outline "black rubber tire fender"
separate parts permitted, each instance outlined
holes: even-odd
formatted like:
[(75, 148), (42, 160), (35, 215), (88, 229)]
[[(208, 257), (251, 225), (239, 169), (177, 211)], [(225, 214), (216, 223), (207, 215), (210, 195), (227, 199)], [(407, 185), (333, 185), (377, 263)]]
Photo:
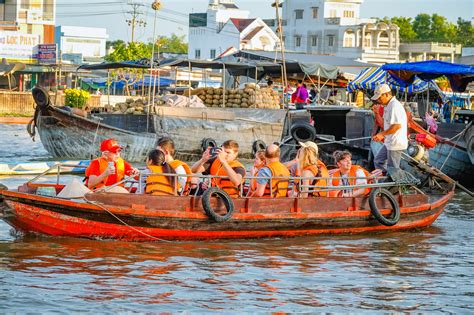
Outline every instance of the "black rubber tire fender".
[[(383, 225), (388, 226), (393, 226), (399, 222), (400, 218), (400, 208), (398, 203), (394, 196), (391, 192), (386, 189), (380, 188), (375, 188), (370, 191), (369, 197), (369, 204), (372, 215), (376, 218), (377, 221)], [(376, 198), (379, 194), (384, 197), (388, 200), (392, 208), (392, 212), (390, 217), (384, 217), (379, 210), (376, 202)]]
[(44, 88), (37, 86), (32, 89), (32, 93), (35, 103), (42, 109), (43, 109), (50, 105), (50, 101), (49, 94)]
[(202, 152), (204, 152), (209, 147), (217, 147), (217, 143), (214, 139), (210, 138), (204, 138), (201, 145), (202, 147)]
[(255, 153), (260, 150), (265, 150), (267, 146), (266, 145), (264, 141), (260, 140), (257, 140), (253, 142), (252, 147), (252, 151), (255, 156)]
[(314, 127), (310, 124), (306, 122), (296, 122), (291, 126), (290, 131), (291, 136), (298, 142), (314, 141), (314, 140), (316, 136), (316, 131)]
[[(223, 222), (228, 221), (232, 217), (234, 210), (234, 204), (231, 197), (223, 190), (217, 187), (212, 187), (203, 192), (202, 198), (202, 204), (206, 214), (210, 219), (216, 222)], [(211, 204), (211, 196), (216, 196), (220, 198), (223, 202), (226, 208), (227, 212), (224, 216), (217, 213), (212, 209)]]

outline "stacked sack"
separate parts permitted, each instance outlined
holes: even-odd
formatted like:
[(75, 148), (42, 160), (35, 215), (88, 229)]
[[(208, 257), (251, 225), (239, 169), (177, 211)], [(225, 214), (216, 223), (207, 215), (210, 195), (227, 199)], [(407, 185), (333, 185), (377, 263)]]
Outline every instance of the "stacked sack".
[(225, 100), (225, 107), (230, 108), (257, 108), (280, 109), (280, 99), (278, 93), (269, 88), (261, 88), (257, 85), (253, 84), (246, 84), (244, 89), (225, 89), (225, 97), (223, 88), (206, 88), (200, 89), (196, 94), (204, 103), (208, 107), (224, 107), (223, 101)]
[(155, 107), (165, 104), (161, 99), (155, 99), (155, 106), (147, 106), (147, 100), (143, 99), (136, 99), (136, 100), (129, 98), (123, 103), (118, 103), (114, 105), (116, 106), (110, 105), (105, 105), (105, 111), (110, 113), (117, 114), (133, 114), (137, 115), (142, 114), (146, 114), (150, 107), (150, 113), (156, 113)]

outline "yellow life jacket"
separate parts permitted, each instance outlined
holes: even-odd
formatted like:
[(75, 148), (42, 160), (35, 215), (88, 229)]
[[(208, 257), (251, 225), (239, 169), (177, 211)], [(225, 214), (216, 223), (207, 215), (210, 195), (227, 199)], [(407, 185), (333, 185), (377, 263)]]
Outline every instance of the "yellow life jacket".
[[(177, 168), (181, 166), (183, 167), (187, 175), (191, 175), (193, 174), (190, 167), (184, 162), (183, 162), (179, 160), (174, 160), (168, 163), (176, 172), (176, 170)], [(186, 178), (186, 184), (183, 190), (183, 194), (187, 194), (187, 193), (189, 190), (191, 182), (191, 177), (189, 176), (187, 177)], [(178, 190), (181, 190), (182, 187), (181, 186), (177, 180), (178, 186)]]

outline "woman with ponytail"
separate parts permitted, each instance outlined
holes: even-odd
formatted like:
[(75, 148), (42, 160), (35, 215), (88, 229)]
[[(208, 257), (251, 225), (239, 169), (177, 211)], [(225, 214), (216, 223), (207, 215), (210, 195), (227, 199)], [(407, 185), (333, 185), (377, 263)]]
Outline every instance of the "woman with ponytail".
[(176, 174), (175, 170), (165, 161), (165, 154), (161, 151), (156, 149), (151, 151), (148, 155), (146, 162), (148, 168), (151, 173), (146, 179), (146, 184), (145, 193), (160, 196), (173, 195), (177, 195), (177, 189), (178, 191), (176, 176), (164, 175), (162, 174)]

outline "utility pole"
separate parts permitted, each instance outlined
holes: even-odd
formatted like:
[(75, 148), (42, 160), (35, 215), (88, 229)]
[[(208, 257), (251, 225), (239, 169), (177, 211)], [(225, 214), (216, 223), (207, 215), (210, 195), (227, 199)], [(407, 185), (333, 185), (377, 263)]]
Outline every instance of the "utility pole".
[(145, 27), (146, 25), (146, 21), (143, 21), (145, 20), (138, 18), (144, 13), (140, 11), (140, 7), (144, 7), (144, 4), (131, 2), (127, 4), (132, 8), (132, 11), (127, 12), (131, 15), (131, 18), (126, 20), (126, 21), (131, 28), (131, 40), (132, 44), (134, 42), (135, 28), (136, 26), (140, 26)]
[(279, 10), (280, 6), (280, 2), (279, 0), (275, 0), (275, 2), (271, 5), (275, 7), (276, 11), (277, 29), (277, 33), (279, 37), (280, 41), (280, 46), (282, 58), (282, 63), (283, 73), (282, 82), (284, 86), (283, 91), (283, 95), (284, 103), (286, 103), (285, 90), (285, 89), (287, 89), (288, 80), (287, 82), (286, 62), (285, 49), (283, 37), (283, 25)]

